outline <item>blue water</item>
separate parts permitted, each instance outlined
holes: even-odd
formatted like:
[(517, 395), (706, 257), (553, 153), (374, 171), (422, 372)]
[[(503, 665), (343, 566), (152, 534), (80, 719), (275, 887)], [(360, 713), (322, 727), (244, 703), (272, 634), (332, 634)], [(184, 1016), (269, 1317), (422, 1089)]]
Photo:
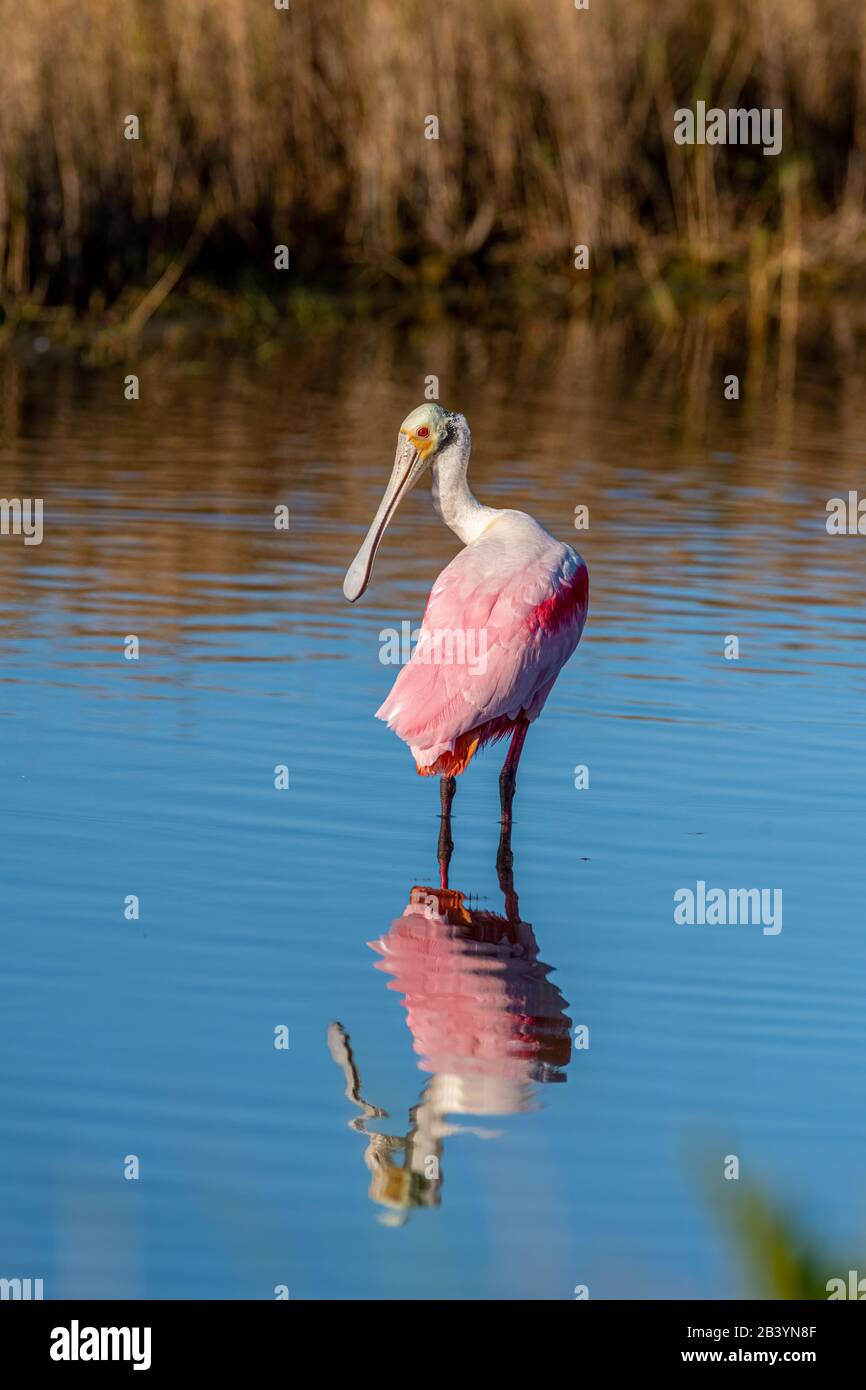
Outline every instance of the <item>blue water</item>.
[[(579, 649), (529, 734), (518, 785), (512, 852), (523, 925), (514, 944), (473, 945), (471, 919), (504, 911), (496, 865), (500, 748), (482, 754), (459, 780), (449, 886), (463, 895), (471, 927), (441, 930), (480, 1054), (463, 1061), (415, 1047), (399, 982), (370, 945), (405, 919), (413, 887), (437, 884), (438, 788), (373, 715), (397, 672), (379, 662), (381, 630), (415, 621), (456, 542), (434, 516), (423, 483), (388, 531), (373, 584), (351, 609), (340, 583), (389, 475), (398, 422), (422, 397), (430, 346), (395, 344), (385, 330), (295, 349), (262, 366), (239, 355), (189, 371), (156, 358), (140, 403), (123, 403), (117, 376), (52, 365), (5, 364), (4, 496), (43, 496), (46, 534), (40, 547), (0, 537), (0, 725), (4, 733), (0, 1148), (3, 1277), (44, 1277), (46, 1298), (565, 1299), (742, 1296), (752, 1288), (734, 1236), (733, 1206), (752, 1183), (810, 1233), (832, 1268), (866, 1244), (863, 938), (864, 538), (827, 536), (825, 503), (863, 481), (865, 394), (858, 380), (844, 421), (831, 385), (802, 380), (787, 413), (728, 414), (710, 380), (686, 403), (604, 344), (565, 336), (549, 369), (474, 330), (449, 343), (440, 391), (475, 432), (472, 482), (484, 501), (526, 509), (579, 547), (591, 571), (590, 618)], [(781, 888), (784, 927), (675, 925), (673, 894), (704, 880), (709, 886)], [(436, 1127), (438, 1177), (412, 1185), (401, 1146), (418, 1105)], [(556, 1066), (519, 1065), (502, 1084), (503, 1059), (518, 1057), (533, 1009), (549, 1010)], [(363, 1113), (330, 1047), (336, 1020), (350, 1038)], [(412, 1005), (436, 1014), (436, 963)], [(274, 506), (290, 507), (290, 530), (273, 529)], [(590, 529), (576, 533), (574, 507), (590, 506)], [(740, 1182), (723, 1178), (726, 1155), (740, 1158)], [(140, 637), (140, 659), (126, 661), (124, 639)], [(725, 636), (738, 635), (741, 656), (724, 659)]]

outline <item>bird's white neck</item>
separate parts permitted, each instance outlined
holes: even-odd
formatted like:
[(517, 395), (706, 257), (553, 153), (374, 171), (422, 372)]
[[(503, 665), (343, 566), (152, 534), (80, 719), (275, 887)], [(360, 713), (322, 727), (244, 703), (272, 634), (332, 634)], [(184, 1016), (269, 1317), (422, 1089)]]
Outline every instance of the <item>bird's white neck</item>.
[(433, 479), (432, 488), (433, 501), (436, 512), (465, 545), (479, 537), (496, 513), (495, 509), (482, 505), (472, 494), (467, 481), (467, 473), (471, 444), (470, 430), (463, 416), (455, 416), (452, 424), (453, 438), (439, 451), (432, 468)]

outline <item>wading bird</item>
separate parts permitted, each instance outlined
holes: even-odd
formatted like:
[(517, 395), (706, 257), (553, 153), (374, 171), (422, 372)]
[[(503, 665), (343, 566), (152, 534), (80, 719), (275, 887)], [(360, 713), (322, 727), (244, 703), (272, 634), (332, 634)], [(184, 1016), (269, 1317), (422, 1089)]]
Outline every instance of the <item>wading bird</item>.
[(420, 776), (440, 775), (443, 828), (439, 858), (450, 859), (450, 812), (457, 781), (478, 749), (510, 734), (510, 747), (499, 779), (503, 827), (510, 826), (517, 768), (529, 725), (539, 716), (557, 676), (579, 642), (588, 609), (588, 571), (579, 555), (523, 512), (486, 507), (477, 501), (466, 482), (471, 440), (466, 417), (431, 403), (415, 409), (401, 424), (392, 475), (370, 529), (346, 575), (342, 592), (354, 603), (368, 587), (378, 546), (399, 504), (430, 465), (435, 510), (465, 546), (433, 583), (417, 645), (377, 714), (410, 747)]
[(365, 1161), (371, 1173), (370, 1198), (385, 1208), (385, 1224), (402, 1225), (414, 1209), (441, 1204), (445, 1140), (467, 1132), (483, 1139), (495, 1138), (500, 1131), (465, 1126), (453, 1116), (492, 1118), (536, 1110), (538, 1085), (564, 1082), (571, 1057), (571, 1019), (566, 1012), (568, 1003), (550, 977), (551, 967), (540, 960), (533, 927), (522, 920), (510, 865), (499, 877), (505, 900), (505, 915), (467, 906), (463, 892), (415, 886), (403, 913), (380, 939), (367, 944), (381, 957), (376, 966), (390, 977), (388, 987), (401, 995), (419, 1066), (429, 1077), (409, 1116), (409, 1129), (404, 1135), (382, 1132), (375, 1122), (389, 1113), (364, 1099), (358, 1064), (348, 1035), (339, 1023), (331, 1023), (327, 1034), (331, 1055), (345, 1075), (346, 1097), (362, 1112), (350, 1121), (351, 1128), (365, 1135)]

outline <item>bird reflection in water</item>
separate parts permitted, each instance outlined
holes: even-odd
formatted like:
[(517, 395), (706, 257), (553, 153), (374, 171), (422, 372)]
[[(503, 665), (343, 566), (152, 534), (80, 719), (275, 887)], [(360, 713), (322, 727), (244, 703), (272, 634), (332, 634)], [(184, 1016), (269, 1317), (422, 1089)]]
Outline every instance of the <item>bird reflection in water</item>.
[(413, 886), (407, 906), (383, 937), (367, 944), (381, 957), (375, 966), (391, 976), (388, 987), (401, 994), (421, 1071), (431, 1074), (416, 1104), (409, 1111), (409, 1128), (403, 1136), (386, 1134), (372, 1124), (389, 1113), (364, 1100), (359, 1069), (347, 1034), (340, 1023), (331, 1023), (328, 1039), (332, 1057), (345, 1074), (347, 1098), (362, 1112), (348, 1123), (368, 1140), (364, 1157), (371, 1174), (370, 1198), (386, 1209), (380, 1218), (388, 1225), (403, 1225), (414, 1208), (439, 1206), (443, 1182), (442, 1159), (445, 1139), (462, 1132), (484, 1139), (496, 1137), (497, 1131), (454, 1123), (450, 1116), (495, 1117), (521, 1113), (535, 1108), (535, 1087), (564, 1080), (571, 1053), (571, 1020), (566, 1014), (567, 1001), (549, 978), (551, 967), (540, 961), (533, 926), (521, 920), (513, 876), (509, 826), (504, 826), (498, 861), (499, 880), (505, 899), (505, 915), (466, 906), (465, 895), (447, 886), (447, 870), (452, 848), (449, 823), (445, 820), (440, 838), (440, 888)]

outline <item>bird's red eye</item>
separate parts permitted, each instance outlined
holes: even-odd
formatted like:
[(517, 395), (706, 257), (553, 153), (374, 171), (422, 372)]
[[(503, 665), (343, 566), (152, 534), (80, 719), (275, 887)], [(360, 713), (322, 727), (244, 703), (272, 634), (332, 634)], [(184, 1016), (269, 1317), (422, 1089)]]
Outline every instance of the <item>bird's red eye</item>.
[(430, 432), (428, 426), (422, 426), (416, 431), (417, 437), (422, 438), (427, 438)]

